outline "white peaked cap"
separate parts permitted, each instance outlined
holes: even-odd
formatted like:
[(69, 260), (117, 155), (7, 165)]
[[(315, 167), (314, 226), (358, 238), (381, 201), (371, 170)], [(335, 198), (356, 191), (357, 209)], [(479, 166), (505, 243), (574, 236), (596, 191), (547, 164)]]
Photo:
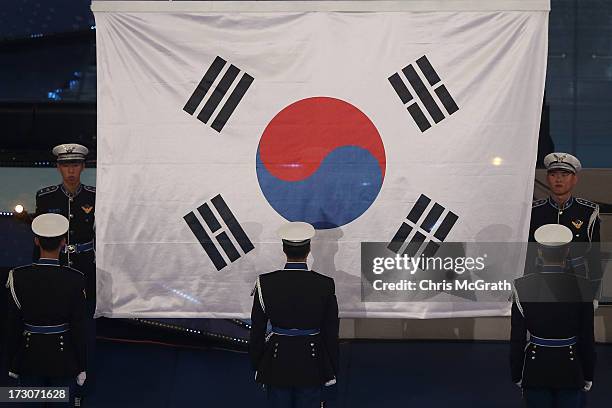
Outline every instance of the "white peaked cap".
[(535, 240), (542, 246), (554, 248), (563, 246), (571, 242), (573, 238), (573, 233), (568, 227), (558, 224), (547, 224), (536, 229), (534, 236)]
[(63, 235), (69, 230), (69, 222), (67, 218), (59, 214), (48, 213), (37, 216), (32, 223), (32, 231), (36, 236), (48, 238), (58, 237)]
[(299, 246), (307, 244), (315, 235), (315, 231), (314, 227), (310, 224), (305, 222), (289, 222), (280, 227), (277, 231), (278, 235), (286, 244), (294, 246)]
[(582, 167), (580, 161), (574, 156), (568, 153), (555, 152), (557, 153), (551, 153), (545, 156), (544, 160), (544, 164), (545, 168), (549, 171), (556, 170), (564, 170), (575, 174), (580, 171)]
[(88, 148), (79, 144), (61, 144), (53, 148), (52, 152), (57, 158), (57, 162), (61, 163), (64, 162), (79, 162), (84, 161), (86, 156), (89, 152)]

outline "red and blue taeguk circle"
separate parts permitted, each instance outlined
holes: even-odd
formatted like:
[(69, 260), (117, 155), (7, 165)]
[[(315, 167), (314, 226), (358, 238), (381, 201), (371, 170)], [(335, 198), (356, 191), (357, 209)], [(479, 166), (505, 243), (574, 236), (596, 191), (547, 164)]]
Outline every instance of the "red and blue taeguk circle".
[(386, 161), (384, 147), (378, 131), (366, 115), (350, 103), (330, 97), (312, 97), (295, 102), (284, 108), (270, 121), (261, 138), (256, 155), (256, 169), (259, 185), (266, 199), (279, 214), (289, 221), (303, 221), (313, 224), (316, 229), (327, 229), (342, 226), (361, 216), (375, 200), (381, 189), (385, 174)]

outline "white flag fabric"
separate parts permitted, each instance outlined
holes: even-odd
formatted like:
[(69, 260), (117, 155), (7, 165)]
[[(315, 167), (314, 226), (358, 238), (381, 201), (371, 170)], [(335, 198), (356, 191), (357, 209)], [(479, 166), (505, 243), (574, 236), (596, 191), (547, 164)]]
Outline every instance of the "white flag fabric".
[[(360, 276), (360, 243), (366, 241), (391, 242), (415, 204), (426, 203), (428, 211), (438, 212), (432, 232), (440, 242), (521, 242), (527, 239), (546, 65), (548, 1), (479, 1), (343, 2), (93, 2), (97, 34), (98, 100), (97, 193), (96, 214), (98, 315), (117, 317), (248, 317), (253, 299), (250, 295), (258, 274), (283, 268), (284, 258), (276, 229), (288, 220), (311, 222), (317, 229), (308, 266), (335, 279), (341, 316), (422, 318), (505, 315), (509, 304), (469, 302), (362, 302)], [(509, 265), (519, 273), (522, 259), (512, 259)], [(415, 227), (405, 239), (414, 238), (419, 232)]]

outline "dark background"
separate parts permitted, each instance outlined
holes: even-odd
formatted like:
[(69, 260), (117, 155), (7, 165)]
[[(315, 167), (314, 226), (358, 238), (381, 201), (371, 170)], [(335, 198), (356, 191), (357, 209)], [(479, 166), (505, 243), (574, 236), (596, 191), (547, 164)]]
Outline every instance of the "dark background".
[[(23, 0), (15, 1), (3, 0), (0, 12), (0, 120), (4, 126), (0, 143), (0, 162), (6, 161), (7, 155), (16, 158), (46, 157), (48, 148), (64, 140), (79, 141), (90, 147), (95, 147), (96, 64), (95, 55), (95, 22), (88, 0)], [(567, 151), (580, 157), (585, 167), (612, 167), (612, 14), (612, 0), (552, 0), (549, 27), (549, 49), (546, 97), (545, 121), (542, 127), (544, 139), (540, 143), (545, 152), (550, 150)], [(552, 140), (546, 140), (549, 132)]]

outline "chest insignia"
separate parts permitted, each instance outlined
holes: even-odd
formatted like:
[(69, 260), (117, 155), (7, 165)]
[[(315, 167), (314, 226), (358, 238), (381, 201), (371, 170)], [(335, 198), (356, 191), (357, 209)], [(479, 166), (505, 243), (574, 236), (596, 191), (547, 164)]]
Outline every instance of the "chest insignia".
[(89, 205), (86, 205), (81, 207), (83, 211), (87, 214), (88, 214), (93, 210), (93, 206)]
[(581, 220), (576, 220), (572, 221), (573, 226), (577, 229), (580, 229), (583, 224), (583, 221)]

